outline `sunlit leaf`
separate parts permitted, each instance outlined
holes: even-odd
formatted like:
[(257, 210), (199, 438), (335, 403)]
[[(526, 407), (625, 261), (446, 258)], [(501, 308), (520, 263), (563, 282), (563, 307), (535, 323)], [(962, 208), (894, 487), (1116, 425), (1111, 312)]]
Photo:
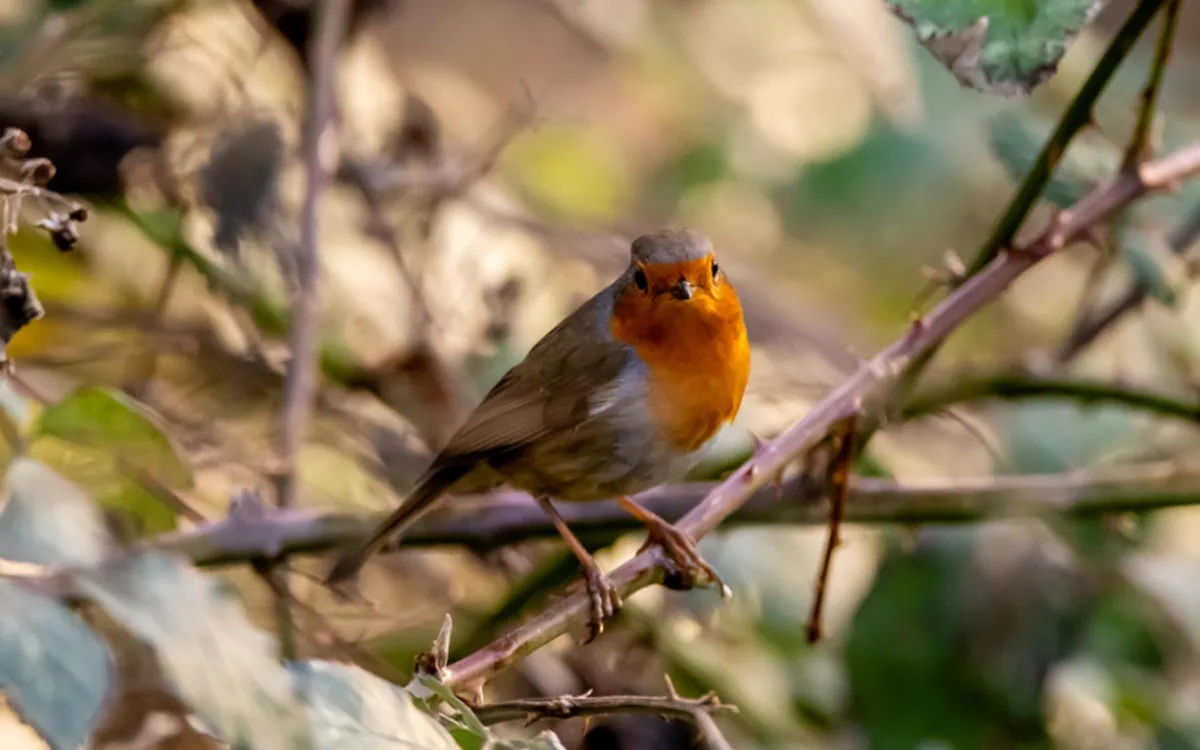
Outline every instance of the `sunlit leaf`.
[(143, 481), (129, 475), (107, 451), (66, 441), (59, 438), (44, 436), (32, 443), (26, 454), (44, 463), (88, 492), (96, 504), (107, 511), (113, 520), (121, 523), (129, 538), (141, 537), (174, 529), (177, 521), (177, 510), (145, 487)]
[(55, 750), (75, 750), (83, 746), (99, 715), (110, 683), (110, 662), (106, 646), (77, 616), (58, 603), (30, 591), (13, 581), (0, 580), (0, 693), (4, 693), (23, 719)]
[(51, 565), (74, 566), (90, 566), (100, 563), (112, 549), (114, 542), (99, 511), (83, 490), (46, 465), (28, 458), (20, 458), (14, 462), (9, 471), (9, 500), (0, 512), (0, 558), (16, 561)]
[(407, 692), (355, 666), (314, 660), (289, 664), (297, 687), (307, 704), (315, 746), (319, 750), (353, 747), (365, 750), (460, 750), (453, 738), (432, 716), (419, 709)]
[(1103, 0), (889, 0), (889, 5), (896, 15), (912, 27), (919, 41), (967, 87), (1007, 95), (1030, 91), (1052, 75), (1074, 37), (1091, 21), (1104, 5)]
[(46, 407), (39, 422), (39, 433), (83, 445), (102, 449), (126, 465), (173, 485), (187, 485), (191, 480), (190, 470), (150, 411), (129, 397), (110, 389), (87, 386), (79, 389), (57, 403)]
[(288, 672), (276, 662), (274, 639), (251, 624), (238, 600), (214, 579), (203, 575), (175, 557), (157, 553), (147, 553), (80, 575), (77, 583), (84, 594), (102, 606), (117, 622), (155, 648), (157, 656), (178, 695), (224, 739), (233, 744), (244, 743), (255, 750), (290, 750), (311, 747), (304, 711), (297, 698)]
[(95, 496), (95, 500), (101, 507), (119, 512), (122, 519), (128, 521), (124, 526), (124, 531), (134, 538), (143, 538), (176, 529), (177, 515), (174, 509), (138, 482), (125, 477), (121, 477), (109, 484)]

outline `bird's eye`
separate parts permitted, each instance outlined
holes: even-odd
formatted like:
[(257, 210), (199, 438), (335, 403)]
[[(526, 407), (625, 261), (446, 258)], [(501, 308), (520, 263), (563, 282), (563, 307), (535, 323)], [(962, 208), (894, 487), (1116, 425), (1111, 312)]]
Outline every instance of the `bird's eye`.
[(633, 280), (638, 289), (644, 292), (648, 287), (648, 281), (645, 272), (639, 268), (634, 272)]
[(714, 260), (711, 267), (711, 275), (713, 279), (716, 279), (719, 273), (720, 269), (718, 263)]

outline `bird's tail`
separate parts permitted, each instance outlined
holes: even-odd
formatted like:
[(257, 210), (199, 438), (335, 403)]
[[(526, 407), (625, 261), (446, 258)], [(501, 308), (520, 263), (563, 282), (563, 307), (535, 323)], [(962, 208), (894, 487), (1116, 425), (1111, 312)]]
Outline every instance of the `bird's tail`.
[(375, 528), (368, 537), (341, 554), (326, 578), (326, 584), (335, 586), (354, 578), (370, 556), (380, 549), (391, 537), (400, 535), (422, 517), (451, 485), (467, 473), (466, 467), (445, 467), (432, 470), (424, 475), (400, 506)]

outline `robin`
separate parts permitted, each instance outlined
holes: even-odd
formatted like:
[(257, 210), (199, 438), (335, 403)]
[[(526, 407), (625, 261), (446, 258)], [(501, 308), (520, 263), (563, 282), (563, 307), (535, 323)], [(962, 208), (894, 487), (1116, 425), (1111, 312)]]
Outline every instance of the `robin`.
[(554, 504), (615, 498), (648, 528), (647, 545), (657, 544), (691, 581), (703, 576), (727, 591), (716, 572), (703, 560), (692, 538), (628, 497), (662, 483), (681, 479), (719, 430), (737, 415), (749, 376), (750, 351), (739, 298), (715, 258), (710, 241), (689, 230), (666, 230), (640, 237), (632, 243), (630, 264), (622, 275), (552, 329), (491, 390), (429, 466), (405, 501), (363, 541), (338, 559), (326, 581), (335, 586), (353, 578), (369, 556), (424, 515), (444, 493), (474, 494), (508, 484), (535, 497), (582, 565), (590, 599), (593, 636), (621, 606), (620, 593), (565, 522)]

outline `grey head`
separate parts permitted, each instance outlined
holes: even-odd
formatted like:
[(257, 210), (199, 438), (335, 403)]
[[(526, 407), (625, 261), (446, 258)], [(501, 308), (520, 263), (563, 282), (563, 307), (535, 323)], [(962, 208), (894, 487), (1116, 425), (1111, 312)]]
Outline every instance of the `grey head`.
[(667, 263), (678, 263), (699, 261), (713, 253), (712, 243), (707, 237), (695, 231), (684, 229), (666, 229), (639, 237), (632, 243), (631, 252), (632, 263), (651, 265)]

